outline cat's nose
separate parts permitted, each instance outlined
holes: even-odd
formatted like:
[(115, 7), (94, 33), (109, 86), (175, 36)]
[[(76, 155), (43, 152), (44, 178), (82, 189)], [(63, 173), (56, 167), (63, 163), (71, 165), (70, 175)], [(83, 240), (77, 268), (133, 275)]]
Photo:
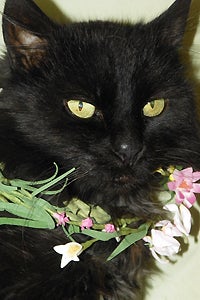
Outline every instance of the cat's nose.
[(132, 149), (130, 145), (126, 143), (122, 143), (117, 147), (119, 148), (115, 151), (114, 151), (116, 155), (120, 158), (124, 165), (131, 165), (132, 163)]

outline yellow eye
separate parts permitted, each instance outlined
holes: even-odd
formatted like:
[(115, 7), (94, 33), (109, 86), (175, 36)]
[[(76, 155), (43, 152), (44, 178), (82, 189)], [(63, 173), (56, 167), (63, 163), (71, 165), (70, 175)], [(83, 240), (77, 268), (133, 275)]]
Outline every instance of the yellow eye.
[(150, 102), (147, 103), (143, 108), (143, 114), (148, 117), (153, 117), (157, 116), (161, 114), (165, 107), (165, 100), (163, 99), (157, 99), (159, 100), (154, 100)]
[(86, 119), (92, 117), (94, 114), (95, 110), (95, 106), (89, 103), (83, 101), (77, 100), (70, 100), (66, 102), (68, 103), (67, 104), (68, 108), (71, 112), (72, 113), (77, 116), (77, 117)]

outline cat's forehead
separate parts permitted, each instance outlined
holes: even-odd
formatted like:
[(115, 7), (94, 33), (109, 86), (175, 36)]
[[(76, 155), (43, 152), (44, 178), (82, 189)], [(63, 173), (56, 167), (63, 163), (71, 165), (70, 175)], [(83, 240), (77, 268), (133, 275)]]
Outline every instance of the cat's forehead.
[(143, 39), (144, 39), (144, 45), (148, 38), (148, 26), (144, 24), (129, 24), (113, 22), (93, 21), (91, 22), (75, 23), (70, 26), (68, 25), (63, 27), (63, 31), (64, 32), (60, 31), (60, 37), (62, 41), (66, 48), (79, 47), (77, 50), (88, 50), (92, 55), (94, 51), (98, 49), (100, 54), (107, 53), (111, 50), (113, 51), (113, 57), (115, 52), (119, 54), (123, 54), (120, 49), (124, 49), (124, 52), (127, 48), (131, 48), (132, 52), (140, 46)]
[[(72, 95), (74, 87), (76, 94), (88, 93), (105, 95), (115, 99), (116, 93), (120, 94), (119, 97), (129, 99), (137, 85), (137, 91), (147, 85), (147, 81), (146, 74), (150, 73), (148, 69), (155, 57), (154, 53), (155, 43), (155, 38), (149, 35), (149, 29), (148, 25), (140, 24), (133, 25), (129, 24), (106, 22), (90, 22), (88, 23), (77, 23), (63, 27), (60, 33), (60, 40), (57, 49), (57, 63), (55, 67), (62, 68), (64, 76), (64, 85), (67, 91), (72, 87)], [(156, 70), (157, 74), (160, 71)], [(156, 64), (154, 61), (154, 68)]]
[(57, 51), (56, 55), (58, 60), (62, 61), (62, 67), (66, 69), (67, 75), (74, 72), (77, 76), (77, 81), (81, 76), (85, 78), (91, 77), (92, 81), (96, 79), (100, 82), (101, 80), (114, 81), (117, 77), (121, 77), (120, 79), (122, 82), (124, 77), (132, 76), (131, 74), (137, 67), (137, 62), (141, 62), (147, 54), (147, 48), (149, 48), (151, 52), (153, 47), (149, 47), (149, 43), (147, 40), (148, 34), (145, 25), (136, 25), (106, 22), (91, 22), (87, 23), (78, 23), (63, 27), (59, 37), (56, 41), (57, 47), (52, 46), (54, 53)]

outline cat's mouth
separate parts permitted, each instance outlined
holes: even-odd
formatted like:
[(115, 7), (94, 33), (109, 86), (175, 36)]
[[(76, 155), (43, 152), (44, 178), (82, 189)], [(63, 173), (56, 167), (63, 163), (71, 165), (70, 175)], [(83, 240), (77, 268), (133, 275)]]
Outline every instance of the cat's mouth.
[(134, 181), (134, 177), (130, 175), (124, 174), (120, 175), (119, 175), (113, 178), (113, 183), (115, 184), (124, 185), (132, 183)]
[(114, 177), (110, 182), (110, 188), (114, 193), (118, 192), (116, 193), (120, 195), (124, 195), (128, 196), (129, 192), (131, 194), (136, 192), (136, 190), (140, 190), (142, 186), (143, 186), (147, 183), (145, 182), (140, 183), (142, 182), (135, 176), (130, 174), (122, 174)]
[(155, 209), (154, 204), (151, 203), (150, 196), (150, 182), (152, 178), (152, 174), (144, 167), (136, 168), (126, 167), (123, 168), (109, 167), (108, 166), (103, 169), (99, 168), (92, 169), (84, 176), (72, 182), (69, 197), (78, 197), (84, 202), (100, 206), (115, 217), (120, 217), (128, 214), (140, 216), (150, 215)]
[(142, 167), (142, 165), (141, 164), (141, 168), (139, 168), (135, 166), (134, 169), (130, 167), (115, 169), (113, 169), (110, 173), (110, 184), (112, 188), (112, 185), (114, 189), (118, 188), (118, 189), (122, 188), (124, 190), (127, 186), (128, 190), (130, 187), (133, 188), (139, 188), (139, 186), (143, 185), (148, 181), (149, 177), (148, 175), (149, 173), (146, 168)]

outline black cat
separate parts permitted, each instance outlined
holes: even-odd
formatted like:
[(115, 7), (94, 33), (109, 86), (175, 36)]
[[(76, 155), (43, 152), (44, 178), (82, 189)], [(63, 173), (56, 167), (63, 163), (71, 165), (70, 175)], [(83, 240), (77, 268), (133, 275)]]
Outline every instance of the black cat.
[[(76, 176), (58, 201), (69, 199), (75, 196), (88, 203), (99, 205), (115, 218), (128, 215), (142, 217), (144, 220), (157, 217), (159, 206), (151, 198), (152, 187), (156, 180), (154, 172), (159, 167), (166, 167), (172, 164), (200, 168), (200, 150), (199, 127), (197, 122), (192, 89), (185, 75), (185, 71), (180, 61), (178, 53), (181, 44), (191, 0), (176, 0), (170, 8), (155, 20), (146, 24), (137, 24), (105, 22), (72, 23), (62, 26), (53, 22), (30, 0), (7, 0), (3, 17), (3, 31), (7, 52), (1, 66), (1, 86), (3, 90), (0, 95), (0, 161), (5, 162), (5, 176), (27, 179), (45, 178), (52, 173), (52, 165), (55, 161), (63, 173), (73, 167), (77, 168)], [(141, 240), (108, 263), (105, 259), (116, 246), (116, 241), (96, 243), (81, 255), (80, 263), (72, 262), (63, 269), (59, 268), (59, 256), (53, 250), (53, 245), (66, 243), (66, 237), (62, 230), (40, 230), (17, 227), (1, 226), (0, 231), (0, 299), (26, 300), (37, 299), (75, 300), (94, 299), (124, 300), (137, 299), (139, 289), (143, 290), (142, 279), (148, 267), (149, 251)]]

